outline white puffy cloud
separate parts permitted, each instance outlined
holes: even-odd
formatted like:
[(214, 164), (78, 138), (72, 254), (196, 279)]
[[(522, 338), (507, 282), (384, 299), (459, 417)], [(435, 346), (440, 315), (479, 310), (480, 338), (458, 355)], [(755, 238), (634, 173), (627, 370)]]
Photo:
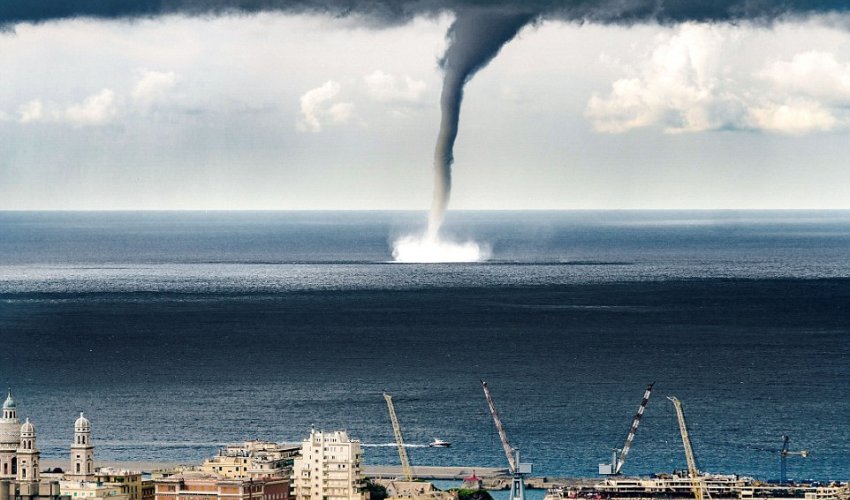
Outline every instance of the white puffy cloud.
[(19, 106), (18, 111), (18, 122), (23, 124), (36, 123), (67, 123), (77, 127), (101, 125), (111, 122), (117, 114), (117, 109), (115, 93), (109, 89), (103, 89), (99, 92), (89, 96), (81, 102), (69, 105), (64, 108), (54, 103), (46, 104), (38, 99), (31, 100)]
[(750, 109), (749, 115), (756, 128), (772, 131), (794, 134), (800, 134), (815, 131), (827, 131), (836, 127), (839, 123), (837, 118), (819, 102), (810, 100), (801, 100), (782, 104), (772, 102)]
[(412, 103), (421, 101), (428, 86), (424, 81), (418, 80), (406, 75), (402, 77), (386, 73), (379, 70), (377, 70), (363, 77), (369, 95), (374, 99), (381, 102), (403, 102)]
[(323, 125), (329, 120), (334, 123), (344, 123), (350, 120), (353, 115), (354, 105), (349, 102), (335, 102), (342, 88), (339, 82), (329, 80), (322, 85), (306, 92), (300, 98), (300, 111), (301, 115), (297, 123), (297, 130), (304, 132), (310, 132), (317, 133), (322, 131)]
[(586, 113), (597, 131), (614, 133), (655, 124), (661, 125), (667, 133), (694, 132), (721, 128), (740, 119), (739, 97), (731, 91), (722, 61), (723, 47), (725, 38), (719, 28), (710, 25), (684, 24), (671, 36), (662, 36), (650, 54), (631, 71), (636, 74), (615, 81), (608, 96), (604, 97), (594, 94), (588, 102)]
[(41, 121), (44, 116), (44, 104), (39, 100), (32, 100), (19, 107), (19, 123), (28, 123)]
[(733, 129), (760, 130), (779, 133), (800, 134), (830, 130), (850, 125), (845, 109), (850, 103), (850, 64), (838, 62), (833, 54), (821, 51), (808, 51), (796, 54), (788, 60), (761, 61), (756, 70), (734, 58), (742, 36), (753, 36), (753, 29), (743, 35), (732, 28), (712, 25), (684, 24), (671, 34), (658, 36), (655, 45), (646, 57), (626, 70), (630, 74), (613, 82), (607, 96), (594, 93), (587, 103), (585, 114), (597, 132), (620, 133), (639, 127), (660, 126), (666, 133), (698, 132), (710, 130)]
[(757, 75), (770, 83), (773, 88), (790, 93), (806, 95), (829, 103), (843, 103), (850, 102), (850, 63), (841, 63), (837, 61), (834, 54), (822, 51), (811, 50), (794, 55), (789, 61), (776, 61), (765, 66)]
[(334, 98), (340, 92), (340, 83), (330, 80), (319, 87), (310, 90), (301, 96), (300, 101), (301, 119), (298, 123), (298, 129), (302, 131), (319, 132), (323, 129), (320, 117), (324, 103)]
[(102, 125), (111, 121), (117, 114), (117, 110), (115, 94), (111, 89), (102, 89), (101, 91), (88, 97), (82, 102), (70, 106), (65, 109), (63, 117), (66, 121), (77, 127), (96, 125)]
[(345, 123), (349, 121), (353, 115), (355, 104), (347, 102), (339, 102), (332, 105), (328, 110), (328, 114), (334, 123)]
[[(90, 95), (80, 102), (64, 105), (50, 101), (46, 103), (40, 99), (34, 99), (18, 106), (18, 112), (17, 121), (22, 124), (33, 123), (65, 123), (77, 127), (104, 125), (113, 121), (118, 115), (118, 104), (123, 99), (115, 92), (107, 87), (94, 94)], [(170, 72), (144, 71), (128, 94), (140, 107), (151, 103), (161, 98), (178, 82), (176, 73)], [(132, 112), (134, 108), (129, 108), (125, 111)], [(136, 111), (144, 110), (137, 106)]]
[(134, 100), (142, 102), (150, 102), (160, 98), (177, 83), (178, 78), (175, 72), (163, 72), (146, 70), (142, 74), (140, 78), (131, 91), (131, 95)]

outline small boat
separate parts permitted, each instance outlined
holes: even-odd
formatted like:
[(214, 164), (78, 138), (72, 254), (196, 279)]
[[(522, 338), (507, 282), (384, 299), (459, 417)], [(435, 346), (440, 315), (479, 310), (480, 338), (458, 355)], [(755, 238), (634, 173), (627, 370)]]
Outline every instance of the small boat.
[(433, 442), (429, 444), (429, 447), (440, 448), (447, 448), (451, 446), (451, 442), (449, 442), (436, 438), (435, 438)]

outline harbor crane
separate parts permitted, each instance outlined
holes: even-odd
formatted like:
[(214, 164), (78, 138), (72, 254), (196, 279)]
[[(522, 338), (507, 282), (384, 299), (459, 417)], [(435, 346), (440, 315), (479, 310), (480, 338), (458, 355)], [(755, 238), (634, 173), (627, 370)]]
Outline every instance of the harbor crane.
[(691, 480), (691, 485), (695, 500), (703, 500), (705, 488), (697, 466), (690, 440), (686, 424), (681, 401), (672, 395), (667, 397), (674, 405), (685, 452), (688, 469), (688, 473)]
[(525, 500), (524, 491), (524, 475), (532, 473), (532, 463), (520, 463), (520, 457), (519, 450), (512, 448), (510, 444), (486, 382), (482, 380), (483, 390), (493, 419), (509, 465), (509, 471), (512, 477), (510, 496), (510, 500)]
[(382, 394), (386, 401), (395, 439), (397, 445), (404, 478), (407, 481), (412, 481), (413, 477), (412, 470), (410, 466), (402, 435), (401, 429), (395, 411), (391, 395), (385, 392)]
[(780, 453), (780, 480), (783, 484), (787, 482), (786, 461), (788, 456), (800, 456), (804, 458), (808, 457), (809, 452), (808, 450), (792, 451), (789, 450), (789, 445), (790, 439), (788, 435), (783, 435), (783, 446), (779, 453)]
[(612, 449), (612, 460), (610, 464), (599, 464), (599, 473), (603, 475), (619, 475), (621, 471), (626, 458), (629, 452), (636, 433), (652, 392), (654, 382), (648, 385), (646, 389), (639, 407), (634, 417), (625, 442), (622, 449)]

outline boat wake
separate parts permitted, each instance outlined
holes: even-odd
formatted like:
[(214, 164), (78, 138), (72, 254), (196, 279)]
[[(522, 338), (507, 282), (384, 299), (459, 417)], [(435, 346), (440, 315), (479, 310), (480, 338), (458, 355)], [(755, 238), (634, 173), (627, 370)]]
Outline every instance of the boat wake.
[[(395, 443), (361, 443), (361, 447), (395, 447), (398, 445)], [(404, 443), (405, 448), (426, 448), (430, 446), (426, 444), (416, 444)]]

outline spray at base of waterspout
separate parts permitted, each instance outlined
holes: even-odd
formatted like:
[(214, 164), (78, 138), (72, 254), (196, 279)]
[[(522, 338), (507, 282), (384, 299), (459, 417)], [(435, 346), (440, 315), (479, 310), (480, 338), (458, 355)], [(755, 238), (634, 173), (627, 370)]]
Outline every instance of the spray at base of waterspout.
[(426, 233), (419, 235), (409, 235), (399, 238), (392, 243), (392, 254), (394, 262), (401, 263), (470, 263), (487, 261), (491, 253), (489, 245), (478, 243), (470, 240), (462, 243), (441, 239), (437, 236)]

